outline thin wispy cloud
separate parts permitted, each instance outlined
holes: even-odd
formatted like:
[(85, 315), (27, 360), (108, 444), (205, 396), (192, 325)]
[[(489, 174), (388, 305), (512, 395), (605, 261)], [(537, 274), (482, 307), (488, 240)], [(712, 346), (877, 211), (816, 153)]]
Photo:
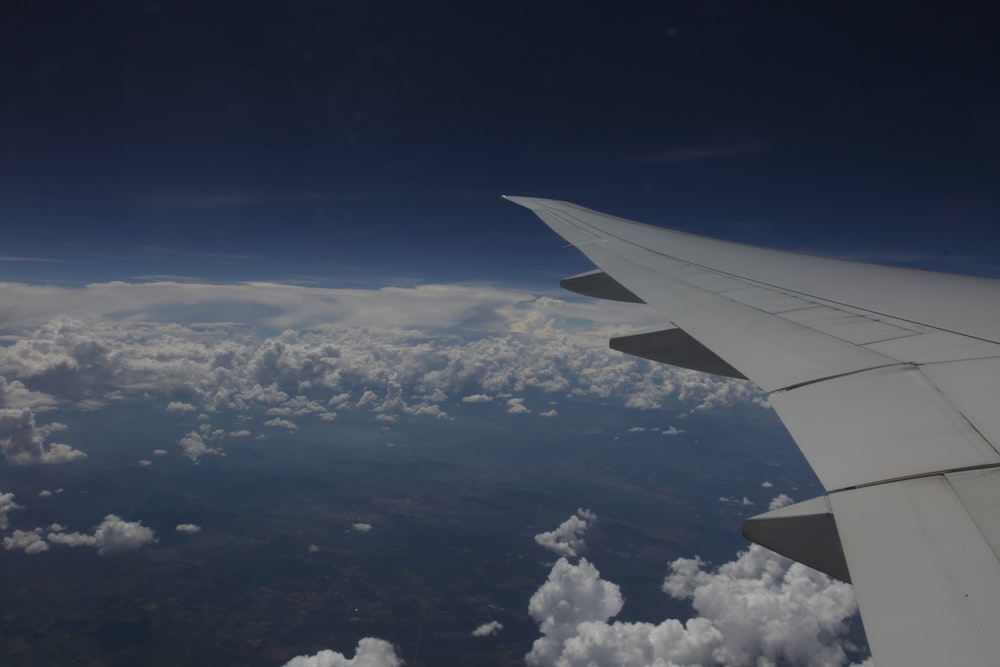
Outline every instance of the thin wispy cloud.
[(720, 143), (686, 146), (669, 149), (664, 151), (640, 156), (636, 158), (637, 162), (649, 164), (693, 162), (724, 159), (737, 156), (765, 152), (768, 148), (767, 142), (760, 140), (747, 140), (731, 143)]

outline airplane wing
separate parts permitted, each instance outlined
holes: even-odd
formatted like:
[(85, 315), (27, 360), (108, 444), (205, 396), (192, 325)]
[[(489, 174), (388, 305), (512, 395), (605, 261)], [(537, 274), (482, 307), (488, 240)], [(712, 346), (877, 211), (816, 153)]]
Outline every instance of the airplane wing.
[(749, 519), (743, 526), (747, 538), (853, 584), (876, 665), (1000, 665), (1000, 281), (815, 257), (711, 239), (625, 220), (561, 201), (522, 197), (505, 197), (529, 209), (596, 264), (598, 270), (565, 279), (562, 286), (586, 295), (648, 304), (664, 318), (664, 329), (611, 340), (612, 348), (662, 362), (749, 380), (762, 388), (828, 493), (823, 496)]

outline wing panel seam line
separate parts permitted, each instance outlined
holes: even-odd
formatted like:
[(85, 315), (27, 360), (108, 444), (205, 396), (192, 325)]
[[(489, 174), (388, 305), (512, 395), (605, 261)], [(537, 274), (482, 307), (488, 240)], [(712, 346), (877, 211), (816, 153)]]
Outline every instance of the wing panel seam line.
[[(742, 276), (670, 255), (662, 252), (645, 247), (615, 234), (610, 233), (583, 221), (571, 214), (564, 213), (569, 217), (575, 220), (576, 224), (585, 226), (590, 229), (596, 229), (607, 238), (612, 238), (637, 249), (675, 261), (679, 261), (698, 268), (731, 278), (754, 282), (759, 285), (783, 291), (790, 292), (809, 299), (819, 299), (836, 305), (866, 312), (938, 331), (942, 331), (993, 344), (1000, 344), (1000, 342), (986, 338), (954, 330), (936, 326), (874, 310), (854, 306), (832, 299), (822, 297)], [(675, 231), (643, 223), (639, 223), (614, 216), (609, 216), (626, 223), (668, 231)]]

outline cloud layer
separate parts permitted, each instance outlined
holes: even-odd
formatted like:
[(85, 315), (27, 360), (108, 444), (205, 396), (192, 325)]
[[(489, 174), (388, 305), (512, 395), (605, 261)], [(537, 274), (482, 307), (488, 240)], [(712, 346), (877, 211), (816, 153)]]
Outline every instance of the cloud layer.
[[(70, 444), (49, 441), (62, 424), (39, 424), (36, 416), (55, 406), (93, 410), (114, 401), (133, 399), (159, 402), (166, 413), (196, 416), (204, 423), (177, 441), (183, 453), (194, 461), (223, 451), (226, 438), (296, 430), (304, 419), (334, 420), (342, 410), (365, 411), (388, 424), (405, 415), (452, 420), (461, 410), (496, 401), (518, 417), (558, 419), (559, 411), (551, 404), (568, 396), (591, 396), (639, 409), (657, 409), (670, 402), (692, 411), (743, 402), (763, 403), (763, 395), (747, 383), (654, 364), (607, 350), (607, 337), (648, 323), (649, 309), (618, 304), (594, 304), (532, 296), (521, 291), (469, 286), (429, 286), (372, 290), (336, 290), (265, 284), (211, 285), (160, 283), (130, 285), (115, 283), (78, 289), (9, 285), (0, 312), (9, 316), (15, 341), (0, 351), (0, 446), (9, 463), (66, 463), (86, 456)], [(210, 424), (216, 415), (233, 412), (253, 418), (242, 429), (228, 433)], [(309, 326), (298, 330), (272, 331), (281, 326)], [(533, 406), (531, 396), (546, 396), (545, 402)], [(72, 443), (69, 433), (59, 439)]]

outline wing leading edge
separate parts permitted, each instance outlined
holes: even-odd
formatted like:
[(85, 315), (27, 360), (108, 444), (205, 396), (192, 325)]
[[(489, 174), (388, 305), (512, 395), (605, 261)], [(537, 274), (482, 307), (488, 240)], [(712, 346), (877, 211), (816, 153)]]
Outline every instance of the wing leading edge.
[(614, 340), (611, 347), (658, 361), (748, 379), (768, 392), (770, 401), (828, 492), (827, 496), (747, 520), (743, 531), (749, 538), (814, 567), (854, 583), (873, 655), (879, 667), (898, 664), (1000, 665), (1000, 409), (1000, 285), (998, 281), (821, 258), (721, 241), (633, 222), (560, 201), (508, 196), (508, 200), (528, 208), (600, 268), (563, 281), (568, 289), (593, 296), (648, 304), (664, 318), (664, 329)]

